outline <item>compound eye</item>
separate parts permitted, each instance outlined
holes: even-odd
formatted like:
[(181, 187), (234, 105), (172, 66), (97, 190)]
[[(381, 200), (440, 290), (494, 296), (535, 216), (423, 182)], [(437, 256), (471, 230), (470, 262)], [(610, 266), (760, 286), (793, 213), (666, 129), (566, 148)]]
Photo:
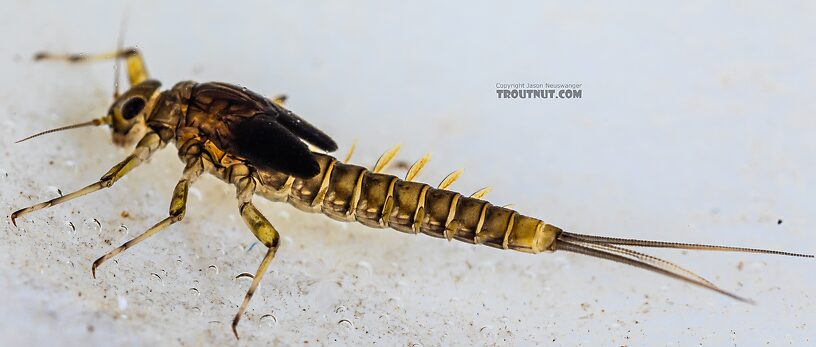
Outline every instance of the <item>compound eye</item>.
[(141, 112), (144, 108), (146, 104), (145, 100), (140, 97), (133, 97), (124, 103), (121, 109), (121, 115), (125, 120), (129, 120), (133, 118)]

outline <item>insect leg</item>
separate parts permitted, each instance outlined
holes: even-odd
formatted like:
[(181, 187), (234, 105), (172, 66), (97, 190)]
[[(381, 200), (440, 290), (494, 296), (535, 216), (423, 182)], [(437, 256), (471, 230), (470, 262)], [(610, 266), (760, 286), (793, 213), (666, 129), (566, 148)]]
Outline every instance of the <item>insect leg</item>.
[(74, 54), (58, 54), (46, 52), (39, 52), (34, 55), (34, 61), (47, 60), (59, 60), (74, 63), (93, 61), (120, 59), (125, 59), (127, 67), (130, 84), (133, 85), (140, 83), (145, 80), (150, 79), (142, 56), (138, 49), (134, 48), (126, 48), (120, 50), (108, 52), (93, 54), (78, 53)]
[(148, 158), (154, 152), (165, 145), (157, 133), (149, 131), (139, 142), (131, 155), (121, 162), (113, 167), (96, 182), (76, 191), (38, 204), (15, 211), (11, 216), (12, 223), (16, 226), (16, 218), (35, 211), (69, 201), (74, 199), (99, 190), (110, 187), (121, 178)]
[(161, 230), (177, 222), (182, 220), (185, 214), (189, 188), (190, 184), (204, 172), (204, 161), (199, 157), (190, 159), (180, 180), (175, 187), (171, 201), (169, 211), (169, 216), (156, 224), (137, 237), (128, 241), (99, 258), (92, 264), (92, 274), (95, 279), (95, 270), (103, 263), (109, 259), (141, 242), (157, 233)]
[(279, 246), (279, 241), (280, 237), (278, 232), (271, 224), (257, 209), (252, 202), (251, 199), (255, 189), (255, 179), (248, 175), (235, 181), (238, 193), (239, 200), (241, 201), (240, 210), (241, 215), (246, 224), (259, 241), (268, 248), (267, 252), (257, 270), (250, 286), (237, 313), (234, 318), (232, 324), (232, 329), (236, 337), (239, 338), (236, 327), (239, 322), (270, 263), (274, 257)]

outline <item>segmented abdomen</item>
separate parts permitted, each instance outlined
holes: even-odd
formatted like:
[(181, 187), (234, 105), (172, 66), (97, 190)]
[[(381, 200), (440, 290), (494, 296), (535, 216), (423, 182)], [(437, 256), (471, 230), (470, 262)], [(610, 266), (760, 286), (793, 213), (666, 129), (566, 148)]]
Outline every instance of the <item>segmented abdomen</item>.
[(320, 174), (308, 179), (301, 179), (276, 172), (263, 171), (259, 172), (261, 186), (258, 192), (271, 200), (288, 202), (299, 209), (310, 212), (320, 212), (334, 219), (344, 221), (357, 221), (365, 225), (376, 228), (388, 227), (407, 233), (422, 233), (439, 238), (454, 239), (470, 243), (534, 253), (553, 250), (553, 242), (561, 230), (540, 220), (520, 214), (513, 210), (493, 205), (483, 200), (467, 197), (452, 191), (434, 188), (424, 183), (403, 180), (391, 175), (371, 172), (364, 167), (342, 163), (329, 155), (314, 153), (320, 167)]

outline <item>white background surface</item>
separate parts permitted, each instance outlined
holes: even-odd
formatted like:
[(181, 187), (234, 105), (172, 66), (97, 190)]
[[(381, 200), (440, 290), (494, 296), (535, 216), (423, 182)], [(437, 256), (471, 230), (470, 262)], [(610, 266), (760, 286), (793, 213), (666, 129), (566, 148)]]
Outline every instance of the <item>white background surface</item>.
[[(371, 166), (381, 152), (398, 142), (405, 148), (399, 158), (411, 162), (429, 150), (435, 155), (421, 178), (435, 184), (450, 171), (464, 166), (466, 173), (453, 187), (467, 194), (489, 184), (495, 189), (487, 198), (497, 204), (515, 203), (518, 210), (575, 232), (667, 240), (721, 243), (809, 252), (815, 251), (816, 141), (813, 4), (793, 1), (766, 6), (744, 2), (715, 5), (695, 1), (674, 7), (649, 8), (646, 3), (609, 7), (603, 3), (565, 6), (528, 2), (505, 7), (469, 2), (386, 5), (373, 1), (350, 5), (333, 2), (289, 6), (259, 1), (234, 6), (203, 2), (133, 2), (125, 7), (103, 1), (49, 5), (5, 0), (0, 18), (0, 211), (12, 211), (89, 184), (128, 153), (112, 144), (105, 128), (76, 130), (19, 144), (12, 141), (46, 128), (103, 116), (110, 101), (112, 64), (33, 63), (29, 57), (39, 50), (96, 52), (113, 49), (123, 13), (129, 13), (126, 42), (143, 50), (151, 74), (168, 86), (185, 79), (235, 82), (265, 94), (288, 93), (289, 107), (332, 135), (344, 151), (358, 139), (356, 162)], [(260, 207), (284, 234), (283, 245), (239, 329), (242, 344), (431, 346), (452, 345), (751, 345), (812, 344), (815, 331), (814, 261), (758, 255), (655, 251), (759, 303), (751, 306), (653, 274), (581, 256), (559, 253), (533, 256), (340, 223), (259, 199)], [(0, 222), (0, 345), (147, 345), (235, 344), (228, 325), (250, 281), (233, 277), (255, 270), (264, 252), (239, 219), (232, 189), (211, 177), (197, 182), (185, 220), (101, 266), (96, 281), (90, 277), (90, 262), (165, 216), (172, 189), (183, 167), (169, 148), (109, 190), (21, 218), (18, 229)], [(584, 83), (582, 100), (496, 100), (496, 82)]]

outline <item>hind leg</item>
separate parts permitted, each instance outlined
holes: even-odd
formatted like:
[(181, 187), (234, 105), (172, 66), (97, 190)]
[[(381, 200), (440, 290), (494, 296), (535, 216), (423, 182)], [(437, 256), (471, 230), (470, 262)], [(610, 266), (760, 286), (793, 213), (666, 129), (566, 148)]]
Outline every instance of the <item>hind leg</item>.
[(260, 242), (268, 248), (267, 252), (257, 270), (250, 286), (237, 313), (234, 318), (232, 324), (232, 329), (237, 339), (238, 338), (237, 327), (242, 315), (246, 310), (270, 263), (274, 257), (279, 246), (280, 237), (278, 232), (271, 224), (257, 209), (254, 205), (251, 200), (255, 190), (256, 181), (249, 172), (249, 169), (245, 166), (240, 164), (232, 167), (230, 171), (231, 180), (236, 186), (239, 204), (240, 213), (245, 223)]

